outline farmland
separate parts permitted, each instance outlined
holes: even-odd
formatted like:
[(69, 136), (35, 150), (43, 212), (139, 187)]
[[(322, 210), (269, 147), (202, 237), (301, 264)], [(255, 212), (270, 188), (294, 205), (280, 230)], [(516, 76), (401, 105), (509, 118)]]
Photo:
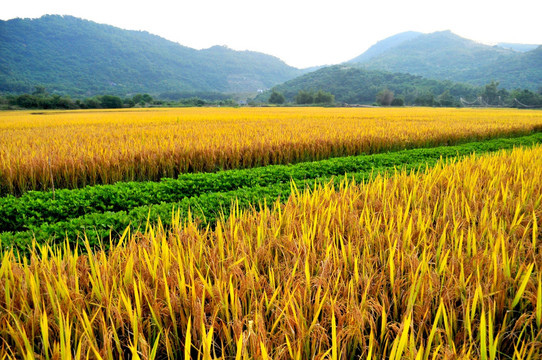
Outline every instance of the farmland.
[(79, 188), (86, 185), (109, 184), (121, 181), (154, 181), (188, 172), (203, 172), (319, 160), (333, 157), (377, 153), (390, 150), (453, 144), (490, 138), (506, 134), (526, 134), (542, 126), (542, 115), (538, 111), (442, 109), (375, 109), (267, 108), (241, 109), (206, 108), (202, 109), (187, 109), (61, 112), (0, 112), (0, 194), (19, 195), (30, 190), (45, 190), (53, 188)]
[(542, 260), (540, 256), (542, 205), (542, 112), (489, 109), (381, 109), (263, 108), (259, 109), (188, 109), (82, 112), (6, 112), (0, 114), (0, 184), (0, 233), (2, 262), (0, 268), (0, 358), (146, 358), (303, 359), (400, 358), (533, 359), (542, 357)]

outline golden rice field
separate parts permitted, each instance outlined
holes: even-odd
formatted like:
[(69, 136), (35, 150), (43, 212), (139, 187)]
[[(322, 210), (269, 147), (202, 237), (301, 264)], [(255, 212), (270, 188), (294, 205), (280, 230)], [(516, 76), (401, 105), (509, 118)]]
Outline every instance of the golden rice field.
[[(0, 265), (0, 358), (53, 359), (89, 358), (96, 359), (162, 359), (166, 358), (225, 359), (541, 359), (542, 355), (542, 181), (542, 146), (438, 165), (420, 174), (398, 173), (390, 178), (378, 177), (363, 185), (345, 183), (337, 190), (330, 186), (295, 193), (284, 206), (277, 203), (271, 209), (239, 211), (213, 229), (178, 220), (170, 231), (155, 226), (144, 234), (124, 233), (123, 242), (108, 252), (54, 251), (39, 247), (28, 261), (5, 252)], [(403, 115), (421, 126), (420, 134), (442, 134), (451, 129), (487, 132), (514, 126), (532, 126), (540, 119), (524, 111), (514, 125), (505, 116), (509, 111), (494, 112), (495, 121), (486, 126), (477, 121), (477, 111), (412, 109)], [(339, 138), (339, 132), (325, 126), (326, 116), (346, 116), (340, 128), (371, 132), (378, 145), (392, 140), (381, 126), (379, 132), (364, 123), (378, 124), (383, 111), (360, 111), (334, 110), (312, 120)], [(285, 133), (305, 127), (310, 132), (307, 109), (294, 125), (284, 120), (298, 113), (294, 110), (254, 110), (272, 122), (278, 112), (283, 116)], [(388, 126), (388, 132), (397, 132), (403, 122), (397, 120), (396, 126)], [(164, 113), (148, 113), (150, 129), (153, 115), (162, 120)], [(104, 128), (97, 126), (96, 132), (107, 138)], [(104, 114), (104, 119), (111, 128), (111, 114)], [(119, 120), (119, 130), (132, 126)], [(163, 131), (163, 121), (154, 120), (161, 125), (153, 130)], [(190, 112), (172, 111), (168, 116)], [(137, 115), (127, 113), (124, 121)], [(213, 127), (221, 130), (220, 120)], [(258, 131), (247, 126), (247, 133)], [(211, 129), (210, 120), (203, 120)]]
[(39, 112), (0, 112), (0, 194), (20, 194), (29, 190), (43, 190), (51, 188), (77, 188), (82, 186), (132, 180), (158, 180), (164, 177), (176, 177), (179, 173), (250, 167), (321, 159), (330, 157), (379, 152), (393, 149), (448, 144), (512, 133), (519, 134), (542, 129), (542, 113), (538, 111), (415, 108), (397, 109), (299, 108), (192, 108), (188, 109), (157, 109), (101, 111)]

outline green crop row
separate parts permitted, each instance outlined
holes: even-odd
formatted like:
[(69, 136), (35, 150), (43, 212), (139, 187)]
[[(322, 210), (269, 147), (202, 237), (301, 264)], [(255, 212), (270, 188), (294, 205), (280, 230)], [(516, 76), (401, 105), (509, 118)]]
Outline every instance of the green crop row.
[[(220, 216), (228, 216), (234, 203), (241, 209), (272, 203), (278, 199), (287, 200), (294, 185), (298, 188), (312, 187), (316, 183), (331, 182), (335, 177), (327, 177), (318, 179), (294, 180), (289, 183), (279, 183), (268, 186), (245, 187), (226, 192), (218, 192), (202, 194), (198, 196), (184, 198), (178, 202), (139, 206), (127, 211), (92, 213), (76, 218), (51, 224), (45, 223), (30, 230), (18, 232), (5, 232), (0, 234), (1, 243), (3, 248), (13, 247), (25, 253), (34, 239), (40, 243), (63, 243), (67, 239), (74, 247), (80, 242), (81, 236), (85, 235), (92, 246), (99, 246), (103, 245), (102, 239), (107, 239), (111, 234), (113, 239), (121, 234), (128, 226), (137, 229), (145, 226), (147, 222), (156, 223), (159, 218), (163, 225), (170, 225), (174, 213), (183, 218), (187, 218), (189, 213), (203, 225), (213, 225)], [(380, 170), (343, 175), (358, 182), (365, 181), (373, 175), (390, 169), (381, 168)], [(406, 168), (419, 168), (425, 164), (418, 163)]]
[(227, 215), (233, 202), (237, 200), (241, 208), (265, 202), (269, 203), (280, 197), (285, 200), (290, 193), (291, 180), (299, 187), (312, 185), (316, 182), (328, 182), (335, 176), (343, 176), (347, 173), (357, 181), (364, 181), (374, 173), (383, 173), (398, 168), (414, 169), (435, 164), (440, 159), (468, 155), (474, 152), (478, 154), (521, 146), (527, 146), (542, 142), (542, 133), (536, 133), (531, 135), (508, 139), (497, 139), (454, 146), (408, 150), (391, 153), (331, 159), (286, 166), (280, 165), (242, 170), (233, 170), (214, 173), (186, 174), (175, 180), (167, 179), (160, 182), (120, 183), (113, 185), (88, 187), (83, 189), (56, 191), (54, 200), (51, 192), (30, 192), (19, 198), (10, 196), (0, 199), (0, 218), (2, 247), (14, 246), (20, 249), (26, 248), (34, 236), (38, 242), (51, 241), (62, 241), (66, 237), (75, 243), (83, 232), (95, 245), (112, 233), (121, 232), (129, 225), (134, 227), (143, 226), (147, 220), (153, 222), (160, 218), (165, 224), (169, 223), (174, 209), (180, 212), (180, 216), (185, 217), (189, 211), (206, 224), (212, 224), (222, 212)]
[(128, 182), (111, 185), (91, 186), (82, 189), (70, 190), (59, 190), (54, 193), (34, 191), (27, 193), (20, 197), (8, 196), (0, 199), (0, 231), (24, 231), (38, 227), (45, 223), (54, 223), (80, 217), (92, 213), (127, 211), (136, 207), (155, 204), (177, 202), (187, 197), (192, 197), (207, 193), (231, 191), (242, 187), (267, 186), (278, 183), (288, 183), (292, 180), (300, 180), (334, 176), (348, 173), (372, 171), (372, 169), (400, 167), (407, 165), (435, 161), (442, 157), (463, 156), (474, 152), (479, 153), (533, 144), (542, 141), (542, 133), (536, 133), (531, 135), (508, 139), (496, 139), (485, 141), (468, 143), (456, 146), (416, 149), (380, 154), (339, 158), (288, 165), (278, 165), (249, 169), (224, 171), (213, 173), (184, 174), (177, 179), (165, 179), (160, 182)]

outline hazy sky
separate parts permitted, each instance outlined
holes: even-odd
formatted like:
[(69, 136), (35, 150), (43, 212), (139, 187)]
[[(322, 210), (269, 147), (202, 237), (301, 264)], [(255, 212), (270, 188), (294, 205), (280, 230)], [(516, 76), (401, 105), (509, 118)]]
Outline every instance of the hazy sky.
[(217, 45), (225, 45), (237, 50), (254, 50), (277, 56), (292, 66), (301, 67), (339, 63), (350, 59), (360, 54), (377, 41), (397, 33), (409, 30), (428, 32), (448, 29), (461, 36), (485, 43), (516, 42), (542, 44), (542, 0), (447, 0), (374, 0), (370, 1), (336, 0), (323, 1), (317, 0), (303, 1), (287, 0), (232, 0), (228, 1), (212, 0), (175, 1), (163, 0), (132, 1), (100, 0), (87, 1), (71, 0), (5, 0), (0, 9), (0, 18), (5, 20), (17, 17), (35, 18), (45, 14), (71, 15), (132, 30), (145, 30), (186, 46), (199, 49)]

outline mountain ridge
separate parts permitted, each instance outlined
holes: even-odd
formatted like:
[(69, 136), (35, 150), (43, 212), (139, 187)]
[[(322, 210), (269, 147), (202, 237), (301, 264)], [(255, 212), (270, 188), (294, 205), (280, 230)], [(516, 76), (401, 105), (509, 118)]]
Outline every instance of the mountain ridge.
[(364, 52), (360, 55), (348, 61), (349, 62), (361, 62), (369, 60), (379, 55), (403, 42), (410, 40), (423, 34), (421, 32), (411, 31), (406, 31), (391, 36), (381, 40), (376, 43), (370, 47)]
[[(67, 15), (46, 15), (36, 19), (13, 19), (0, 22), (0, 92), (11, 93), (32, 92), (35, 86), (44, 86), (49, 93), (85, 97), (101, 94), (127, 95), (137, 93), (165, 94), (198, 93), (257, 93), (307, 73), (320, 70), (329, 66), (300, 69), (289, 66), (277, 57), (249, 50), (238, 51), (219, 45), (199, 50), (187, 47), (146, 31), (128, 30)], [(427, 34), (411, 31), (396, 34), (376, 43), (360, 55), (343, 64), (359, 66), (369, 69), (393, 73), (407, 73), (429, 79), (444, 80), (480, 86), (497, 80), (501, 87), (538, 90), (542, 81), (542, 47), (529, 44), (501, 43), (502, 45), (488, 46), (459, 36), (448, 30)]]
[(50, 92), (88, 96), (101, 93), (124, 94), (139, 92), (153, 93), (193, 91), (224, 92), (252, 92), (270, 87), (302, 74), (303, 70), (289, 66), (277, 57), (252, 51), (237, 51), (221, 46), (198, 50), (190, 48), (144, 31), (127, 30), (66, 15), (46, 15), (36, 19), (14, 19), (0, 22), (0, 50), (3, 55), (0, 59), (0, 91), (11, 92), (27, 92), (37, 85), (44, 85)]
[[(363, 56), (391, 38), (382, 40), (359, 56), (352, 59), (349, 63), (359, 64), (369, 69), (377, 69), (386, 71), (406, 73), (437, 79), (468, 83), (479, 86), (486, 84), (492, 81), (498, 81), (503, 88), (527, 88), (536, 91), (542, 82), (542, 58), (535, 49), (521, 52), (510, 48), (486, 45), (459, 36), (447, 30), (412, 37), (403, 41), (396, 42), (390, 47), (374, 56), (368, 58)], [(514, 44), (516, 48), (522, 44)]]

